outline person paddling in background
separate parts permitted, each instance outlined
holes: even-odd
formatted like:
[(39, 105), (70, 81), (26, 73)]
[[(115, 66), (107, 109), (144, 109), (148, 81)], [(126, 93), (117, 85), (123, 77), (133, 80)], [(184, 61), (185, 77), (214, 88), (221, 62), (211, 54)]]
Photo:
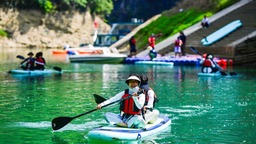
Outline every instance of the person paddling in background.
[[(96, 109), (101, 109), (103, 106), (115, 101), (122, 99), (124, 99), (121, 103), (120, 101), (120, 106), (119, 108), (121, 112), (121, 114), (115, 114), (109, 112), (105, 114), (106, 121), (112, 124), (119, 126), (133, 128), (144, 128), (145, 126), (145, 122), (141, 114), (142, 114), (142, 109), (144, 105), (145, 101), (145, 95), (142, 91), (141, 93), (140, 90), (139, 86), (141, 82), (140, 77), (139, 75), (133, 74), (127, 78), (126, 83), (128, 85), (128, 89), (126, 89), (123, 91), (117, 94), (113, 97), (97, 105)], [(128, 96), (132, 95), (132, 97), (126, 99), (124, 98), (130, 97)]]
[(42, 52), (38, 52), (36, 55), (36, 57), (35, 61), (36, 65), (35, 69), (40, 70), (44, 70), (45, 68), (46, 62), (44, 58), (43, 57), (43, 53)]
[(153, 123), (157, 120), (159, 115), (159, 111), (155, 109), (154, 108), (156, 102), (158, 102), (156, 95), (152, 88), (149, 87), (148, 81), (148, 77), (146, 75), (142, 75), (140, 76), (141, 80), (141, 83), (140, 88), (143, 89), (146, 97), (145, 102), (143, 115), (146, 123)]
[(220, 71), (224, 70), (213, 60), (214, 56), (211, 54), (203, 54), (207, 56), (205, 56), (205, 61), (204, 59), (202, 63), (202, 67), (201, 71), (204, 73), (215, 73), (219, 71)]
[(31, 52), (30, 52), (26, 55), (30, 56), (24, 60), (20, 63), (21, 68), (24, 70), (33, 70), (36, 68), (34, 67), (35, 59), (33, 57), (34, 54)]

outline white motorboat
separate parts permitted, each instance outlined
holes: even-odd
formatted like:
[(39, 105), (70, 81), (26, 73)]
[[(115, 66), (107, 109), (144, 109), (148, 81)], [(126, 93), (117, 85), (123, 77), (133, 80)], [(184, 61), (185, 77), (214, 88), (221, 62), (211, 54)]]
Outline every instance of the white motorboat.
[[(95, 63), (122, 63), (125, 59), (127, 56), (127, 55), (119, 53), (116, 48), (104, 47), (94, 47), (92, 48), (88, 48), (84, 49), (77, 54), (71, 55), (69, 55), (69, 58), (70, 62), (78, 62)], [(93, 53), (90, 52), (93, 51)]]

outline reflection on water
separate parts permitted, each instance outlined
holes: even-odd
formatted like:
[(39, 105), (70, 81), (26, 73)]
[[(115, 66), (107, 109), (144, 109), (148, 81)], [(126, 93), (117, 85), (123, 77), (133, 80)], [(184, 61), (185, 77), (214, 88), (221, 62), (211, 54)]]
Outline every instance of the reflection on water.
[(125, 81), (129, 74), (134, 73), (149, 75), (149, 83), (156, 93), (160, 101), (157, 103), (156, 108), (163, 114), (168, 116), (172, 119), (171, 130), (168, 130), (146, 140), (132, 142), (124, 141), (117, 141), (117, 143), (156, 143), (160, 144), (165, 143), (254, 143), (256, 135), (256, 123), (255, 119), (256, 97), (255, 69), (244, 67), (233, 67), (232, 71), (238, 72), (239, 77), (209, 77), (201, 78), (196, 75), (200, 71), (200, 67), (182, 67), (176, 66), (172, 67), (160, 66), (132, 65), (113, 65), (101, 64), (69, 63), (66, 58), (53, 55), (47, 50), (42, 50), (45, 54), (49, 65), (61, 67), (64, 72), (62, 75), (56, 75), (26, 76), (9, 74), (8, 71), (17, 67), (19, 62), (15, 57), (19, 55), (25, 56), (27, 52), (41, 50), (27, 49), (21, 49), (16, 50), (10, 49), (0, 50), (0, 107), (1, 115), (0, 127), (1, 133), (0, 138), (2, 143), (35, 143), (39, 144), (52, 143), (56, 144), (67, 143), (89, 143), (87, 135), (91, 129), (101, 126), (106, 126), (107, 124), (103, 116), (105, 112), (119, 112), (117, 104), (75, 119), (62, 129), (54, 132), (51, 128), (51, 120), (56, 117), (61, 116), (68, 116), (72, 117), (91, 110), (96, 107), (93, 97), (94, 93), (101, 95), (106, 99), (127, 88)]

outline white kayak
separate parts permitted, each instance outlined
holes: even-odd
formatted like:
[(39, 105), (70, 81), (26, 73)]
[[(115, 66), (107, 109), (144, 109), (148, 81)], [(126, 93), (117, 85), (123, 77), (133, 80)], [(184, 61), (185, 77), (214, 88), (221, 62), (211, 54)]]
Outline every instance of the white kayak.
[(153, 135), (159, 134), (159, 132), (167, 128), (168, 128), (171, 123), (171, 119), (166, 116), (162, 115), (159, 115), (159, 117), (157, 121), (153, 124), (147, 124), (145, 128), (143, 129), (128, 128), (112, 126), (107, 126), (96, 128), (90, 131), (89, 130), (88, 137), (89, 139), (94, 140), (101, 140), (105, 141), (118, 140), (129, 140), (131, 141), (143, 139), (147, 137), (149, 137)]
[(161, 65), (168, 66), (172, 66), (175, 64), (173, 62), (169, 62), (155, 61), (136, 61), (135, 64), (141, 64), (145, 65), (143, 64), (148, 65)]
[(33, 75), (37, 75), (50, 74), (54, 73), (58, 74), (62, 73), (62, 72), (54, 70), (47, 69), (43, 70), (27, 70), (13, 69), (15, 70), (11, 70), (10, 73), (14, 74), (18, 74)]

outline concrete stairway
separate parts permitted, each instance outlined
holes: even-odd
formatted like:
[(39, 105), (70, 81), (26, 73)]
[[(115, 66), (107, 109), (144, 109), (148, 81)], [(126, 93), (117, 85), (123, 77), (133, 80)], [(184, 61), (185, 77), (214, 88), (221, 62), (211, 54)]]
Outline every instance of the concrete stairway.
[[(200, 22), (184, 30), (185, 35), (187, 35), (186, 52), (189, 54), (195, 54), (189, 50), (189, 47), (192, 46), (199, 48), (200, 51), (204, 53), (213, 53), (224, 58), (226, 57), (233, 58), (235, 51), (231, 48), (226, 48), (229, 44), (250, 34), (256, 29), (256, 0), (241, 0), (241, 1), (225, 9), (210, 17), (209, 19), (211, 23), (209, 29), (202, 29), (200, 23)], [(207, 36), (212, 33), (229, 23), (233, 21), (239, 19), (243, 22), (243, 27), (242, 27), (219, 41), (210, 46), (203, 46), (200, 41), (205, 36)], [(176, 34), (172, 36), (161, 42), (156, 45), (156, 50), (161, 54), (165, 54), (173, 51), (169, 50), (174, 47), (173, 46), (174, 41), (179, 34)], [(137, 55), (140, 56), (147, 55), (148, 51), (142, 51)]]
[(239, 19), (243, 23), (243, 27), (242, 27), (219, 41), (210, 46), (211, 47), (221, 47), (226, 46), (230, 43), (239, 39), (247, 35), (256, 30), (256, 13), (255, 15), (256, 9), (256, 1), (252, 1), (244, 6), (239, 8), (228, 14), (224, 16), (210, 24), (210, 27), (207, 29), (201, 29), (187, 36), (187, 46), (201, 47), (205, 47), (200, 42), (203, 37), (209, 35), (222, 27), (231, 22)]

